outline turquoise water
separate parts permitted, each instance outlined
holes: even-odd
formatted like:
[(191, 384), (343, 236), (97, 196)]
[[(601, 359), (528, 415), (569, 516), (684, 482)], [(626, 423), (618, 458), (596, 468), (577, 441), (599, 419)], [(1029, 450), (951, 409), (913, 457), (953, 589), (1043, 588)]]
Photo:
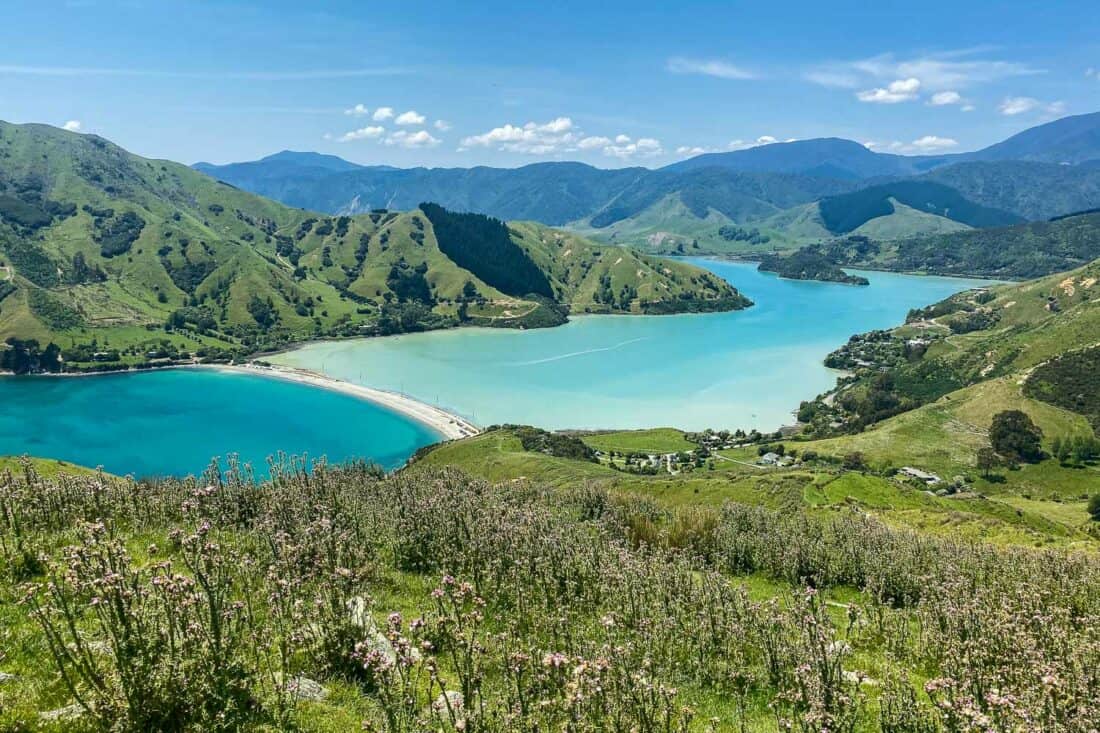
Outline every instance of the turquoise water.
[(790, 422), (798, 404), (832, 387), (837, 375), (822, 365), (823, 358), (855, 333), (900, 324), (910, 308), (930, 304), (983, 281), (867, 272), (869, 287), (787, 280), (757, 271), (754, 264), (697, 259), (692, 261), (724, 277), (757, 303), (741, 312), (677, 316), (582, 316), (559, 328), (526, 331), (471, 329), (315, 344), (279, 356), (273, 361), (318, 370), (340, 379), (404, 393), (451, 410), (482, 425), (510, 422), (532, 424), (547, 428), (634, 428), (670, 425), (692, 430), (710, 427), (774, 429)]
[(399, 466), (417, 449), (440, 438), (423, 426), (366, 401), (332, 391), (259, 376), (185, 369), (77, 378), (0, 377), (0, 454), (28, 454), (105, 468), (108, 472), (139, 476), (200, 474), (213, 457), (235, 452), (261, 476), (267, 472), (267, 458), (280, 451), (317, 458), (324, 456), (331, 462), (360, 457), (371, 458), (387, 468)]

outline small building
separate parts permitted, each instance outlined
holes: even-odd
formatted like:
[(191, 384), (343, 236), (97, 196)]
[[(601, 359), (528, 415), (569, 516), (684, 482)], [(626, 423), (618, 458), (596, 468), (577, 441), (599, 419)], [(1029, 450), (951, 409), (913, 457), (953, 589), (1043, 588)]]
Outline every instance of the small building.
[(758, 464), (765, 465), (779, 465), (782, 457), (772, 451), (761, 456), (757, 462)]

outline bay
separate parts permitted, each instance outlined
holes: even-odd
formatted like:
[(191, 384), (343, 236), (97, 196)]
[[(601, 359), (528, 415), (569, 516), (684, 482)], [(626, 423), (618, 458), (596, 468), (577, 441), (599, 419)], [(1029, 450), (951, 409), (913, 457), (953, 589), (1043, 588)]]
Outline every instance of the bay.
[(0, 454), (46, 457), (137, 476), (200, 474), (214, 457), (221, 457), (221, 468), (226, 468), (225, 456), (234, 453), (260, 477), (267, 474), (267, 458), (282, 452), (337, 462), (353, 458), (368, 458), (389, 469), (399, 466), (417, 449), (440, 439), (435, 433), (419, 423), (367, 401), (333, 391), (260, 376), (195, 369), (176, 369), (80, 377), (0, 377)]
[(755, 264), (695, 258), (689, 260), (725, 278), (756, 303), (751, 309), (729, 313), (664, 316), (595, 315), (574, 317), (563, 327), (526, 331), (477, 328), (311, 344), (271, 359), (276, 363), (319, 371), (335, 378), (411, 395), (481, 424), (524, 423), (551, 429), (673, 426), (690, 430), (709, 427), (772, 430), (791, 422), (799, 403), (831, 388), (838, 374), (822, 366), (824, 357), (856, 333), (899, 325), (909, 309), (932, 303), (986, 281), (861, 271), (871, 284), (865, 287), (820, 282), (788, 280), (757, 271)]

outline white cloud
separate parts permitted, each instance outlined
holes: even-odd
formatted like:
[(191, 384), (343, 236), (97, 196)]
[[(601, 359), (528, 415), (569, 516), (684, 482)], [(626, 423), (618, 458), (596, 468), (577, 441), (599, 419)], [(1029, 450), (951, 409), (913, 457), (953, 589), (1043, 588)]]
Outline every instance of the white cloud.
[(1010, 77), (1037, 74), (1043, 71), (1018, 62), (972, 58), (981, 49), (966, 49), (907, 59), (897, 59), (892, 53), (850, 63), (850, 68), (877, 78), (919, 78), (926, 88), (938, 91), (956, 89), (975, 84), (990, 82)]
[(385, 128), (381, 126), (369, 126), (350, 131), (337, 138), (337, 141), (343, 143), (363, 140), (378, 139), (385, 133)]
[(433, 124), (434, 128), (439, 131), (444, 132), (449, 131), (452, 127), (451, 122), (441, 119), (437, 119)]
[(588, 150), (602, 148), (612, 143), (611, 139), (603, 136), (591, 136), (583, 138), (577, 143), (577, 147), (582, 150)]
[(394, 122), (399, 125), (407, 125), (412, 126), (424, 124), (426, 120), (425, 116), (413, 110), (409, 110), (397, 116)]
[[(603, 147), (603, 153), (608, 156), (623, 159), (637, 157), (653, 157), (662, 155), (664, 151), (659, 141), (653, 138), (640, 138), (634, 142), (626, 135), (618, 135), (614, 144)], [(620, 141), (625, 138), (625, 143)]]
[(1029, 96), (1005, 97), (998, 107), (1001, 114), (1007, 116), (1015, 116), (1039, 110), (1045, 117), (1055, 117), (1063, 115), (1067, 108), (1063, 101), (1044, 102)]
[(1093, 67), (1086, 68), (1085, 74), (1086, 78), (1100, 79), (1100, 70)]
[(677, 155), (686, 156), (696, 156), (708, 152), (705, 148), (697, 146), (679, 146), (676, 150)]
[(545, 123), (529, 122), (522, 126), (507, 124), (492, 129), (485, 133), (464, 138), (461, 144), (460, 151), (475, 147), (491, 147), (502, 151), (541, 155), (575, 149), (576, 145), (583, 136), (575, 130), (573, 121), (567, 117), (560, 117)]
[[(891, 53), (864, 59), (820, 64), (803, 72), (803, 78), (822, 87), (853, 89), (879, 81), (879, 86), (869, 91), (872, 95), (887, 80), (919, 79), (921, 83), (921, 89), (933, 92), (956, 91), (972, 86), (1014, 77), (1041, 74), (1045, 71), (1020, 62), (978, 57), (985, 49), (958, 50), (907, 58), (899, 58)], [(887, 101), (883, 93), (883, 99), (866, 101)]]
[(805, 72), (802, 77), (806, 80), (824, 87), (846, 89), (853, 89), (859, 86), (860, 80), (858, 76), (852, 73), (839, 70), (818, 69)]
[(952, 148), (957, 146), (958, 142), (951, 138), (941, 137), (933, 135), (927, 135), (913, 141), (910, 146), (917, 150), (927, 152), (942, 150)]
[(399, 130), (389, 135), (385, 140), (386, 145), (403, 147), (412, 149), (416, 148), (433, 147), (439, 144), (441, 141), (433, 136), (425, 130), (421, 130), (414, 132)]
[(1041, 103), (1036, 99), (1028, 97), (1008, 97), (1003, 100), (998, 108), (1002, 115), (1013, 116), (1031, 111), (1039, 107)]
[(619, 134), (613, 137), (600, 135), (585, 135), (569, 117), (560, 117), (544, 123), (529, 122), (521, 126), (509, 124), (494, 128), (485, 133), (464, 138), (458, 150), (464, 151), (480, 147), (508, 152), (538, 155), (600, 151), (603, 155), (621, 159), (654, 157), (662, 155), (666, 152), (658, 139), (646, 137), (635, 139), (625, 134)]
[(908, 78), (895, 80), (884, 88), (880, 87), (859, 92), (856, 95), (860, 102), (886, 104), (893, 104), (915, 100), (921, 87), (921, 81), (913, 76)]
[(960, 94), (956, 91), (948, 90), (933, 94), (928, 103), (931, 106), (946, 106), (962, 104), (964, 100)]
[(670, 58), (666, 66), (667, 70), (673, 73), (684, 74), (697, 74), (725, 79), (746, 80), (758, 78), (756, 73), (721, 60), (692, 59), (680, 57)]
[[(769, 135), (762, 135), (755, 139), (747, 141), (742, 139), (736, 139), (729, 142), (725, 149), (732, 151), (743, 150), (764, 145), (772, 144), (779, 141), (776, 137)], [(787, 142), (793, 142), (794, 138), (784, 141)]]
[(359, 103), (344, 111), (345, 115), (357, 117), (366, 117), (369, 113), (369, 109), (364, 105)]
[(82, 128), (82, 123), (78, 120), (69, 120), (64, 123), (63, 129), (72, 132), (80, 132)]
[(395, 112), (392, 107), (378, 107), (374, 113), (372, 119), (379, 122), (390, 119), (394, 116)]
[(956, 147), (959, 143), (955, 139), (933, 135), (925, 135), (910, 142), (894, 141), (886, 143), (874, 141), (868, 141), (862, 144), (869, 149), (876, 150), (884, 149), (894, 153), (903, 154), (925, 154), (939, 152)]

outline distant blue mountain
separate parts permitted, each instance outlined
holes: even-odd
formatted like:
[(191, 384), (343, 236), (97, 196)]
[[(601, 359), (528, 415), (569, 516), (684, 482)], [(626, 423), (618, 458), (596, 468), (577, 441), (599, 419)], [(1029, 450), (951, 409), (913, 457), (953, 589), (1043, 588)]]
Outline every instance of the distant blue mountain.
[[(641, 168), (606, 170), (575, 162), (540, 163), (512, 169), (486, 167), (438, 169), (358, 165), (334, 156), (307, 152), (284, 151), (253, 162), (226, 165), (196, 164), (194, 168), (231, 184), (291, 205), (331, 213), (347, 213), (382, 207), (408, 209), (430, 200), (450, 209), (482, 213), (506, 219), (531, 219), (555, 226), (584, 219), (599, 227), (636, 215), (675, 194), (697, 217), (713, 209), (738, 222), (831, 196), (914, 177), (925, 177), (953, 188), (971, 204), (1030, 219), (1044, 218), (1100, 205), (1100, 113), (1069, 117), (1035, 127), (976, 152), (930, 156), (906, 156), (875, 152), (852, 140), (825, 138), (769, 144), (743, 150), (700, 155), (657, 170)], [(955, 200), (942, 190), (936, 199)], [(881, 189), (870, 198), (879, 201)]]

